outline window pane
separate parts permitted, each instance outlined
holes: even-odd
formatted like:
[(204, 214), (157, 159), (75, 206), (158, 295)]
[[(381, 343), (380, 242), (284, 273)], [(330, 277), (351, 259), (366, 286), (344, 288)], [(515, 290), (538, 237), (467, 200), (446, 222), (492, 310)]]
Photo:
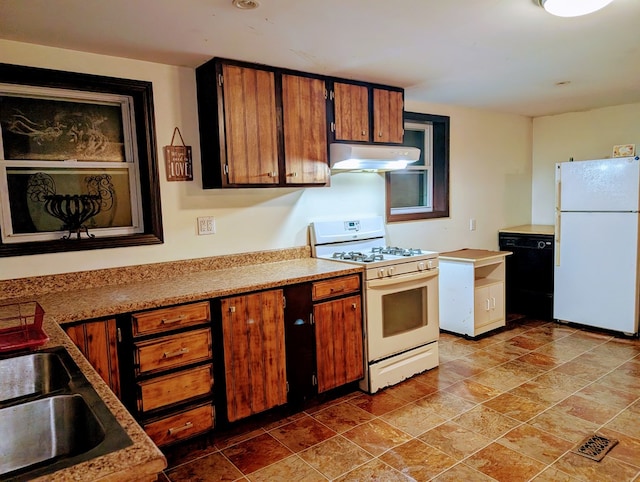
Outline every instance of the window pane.
[(420, 149), (420, 158), (415, 162), (410, 164), (411, 167), (418, 166), (425, 166), (425, 147), (429, 145), (426, 141), (427, 127), (422, 127), (421, 129), (415, 130), (407, 125), (405, 127), (404, 140), (403, 145), (407, 146), (411, 146)]
[(391, 204), (391, 208), (423, 207), (429, 206), (428, 185), (427, 187), (428, 177), (428, 171), (423, 170), (417, 171), (396, 171), (390, 173)]

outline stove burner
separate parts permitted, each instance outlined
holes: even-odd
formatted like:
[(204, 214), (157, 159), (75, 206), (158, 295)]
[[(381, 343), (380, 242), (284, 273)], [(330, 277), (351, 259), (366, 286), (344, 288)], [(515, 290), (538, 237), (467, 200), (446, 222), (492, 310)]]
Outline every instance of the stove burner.
[(377, 253), (388, 254), (396, 256), (404, 256), (408, 257), (410, 256), (421, 255), (422, 253), (421, 249), (408, 248), (392, 247), (388, 246), (386, 247), (376, 247), (372, 248), (372, 253)]
[(372, 262), (382, 260), (384, 259), (383, 254), (379, 253), (373, 253), (367, 254), (360, 252), (334, 252), (331, 257), (334, 259), (349, 260), (360, 262)]

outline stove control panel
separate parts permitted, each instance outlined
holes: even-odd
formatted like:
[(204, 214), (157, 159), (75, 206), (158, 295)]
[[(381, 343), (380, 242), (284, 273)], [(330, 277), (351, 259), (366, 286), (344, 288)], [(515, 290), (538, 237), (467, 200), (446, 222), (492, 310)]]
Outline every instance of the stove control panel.
[(344, 223), (345, 231), (349, 232), (352, 231), (356, 231), (354, 232), (360, 231), (360, 221), (356, 220), (354, 221), (345, 221)]

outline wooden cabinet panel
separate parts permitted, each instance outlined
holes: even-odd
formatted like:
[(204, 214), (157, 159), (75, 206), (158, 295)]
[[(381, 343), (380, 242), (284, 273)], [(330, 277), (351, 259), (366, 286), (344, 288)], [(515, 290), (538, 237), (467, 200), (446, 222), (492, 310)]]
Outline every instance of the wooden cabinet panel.
[(106, 320), (89, 322), (64, 328), (67, 334), (98, 373), (109, 386), (116, 396), (121, 397), (119, 364), (117, 353), (117, 331), (115, 318)]
[(212, 347), (211, 332), (210, 328), (206, 328), (188, 332), (172, 335), (134, 344), (134, 360), (136, 375), (152, 373), (159, 370), (174, 368), (212, 358)]
[(138, 382), (139, 391), (138, 408), (141, 412), (145, 412), (180, 402), (199, 396), (203, 396), (211, 393), (213, 381), (212, 365), (210, 364), (195, 368)]
[(275, 76), (273, 72), (224, 64), (222, 68), (223, 72), (224, 114), (226, 145), (226, 161), (228, 168), (228, 184), (279, 184), (275, 86)]
[(148, 335), (190, 326), (208, 321), (210, 321), (210, 310), (208, 301), (195, 303), (137, 313), (132, 315), (132, 327), (134, 336)]
[(335, 136), (335, 140), (356, 141), (370, 141), (369, 122), (369, 113), (368, 88), (365, 86), (335, 82), (334, 87)]
[(229, 421), (234, 421), (285, 403), (287, 399), (286, 386), (286, 371), (284, 334), (283, 290), (271, 290), (253, 294), (223, 299), (221, 303), (227, 404), (227, 416)]
[(314, 308), (314, 315), (316, 330), (316, 349), (318, 388), (318, 392), (322, 392), (362, 378), (364, 374), (361, 298), (359, 295), (316, 304)]
[(351, 275), (329, 280), (314, 282), (312, 286), (312, 298), (314, 301), (360, 291), (360, 279), (359, 275)]
[(207, 431), (213, 428), (214, 424), (213, 409), (212, 405), (208, 404), (203, 406), (192, 409), (142, 425), (146, 432), (156, 445), (161, 446), (167, 445), (196, 435)]
[(383, 143), (402, 143), (404, 131), (403, 108), (403, 93), (399, 91), (395, 91), (373, 88), (373, 119), (374, 123), (373, 132), (373, 141)]
[(282, 82), (283, 126), (286, 175), (286, 184), (326, 184), (329, 178), (327, 144), (326, 82), (318, 79), (289, 75), (282, 75)]

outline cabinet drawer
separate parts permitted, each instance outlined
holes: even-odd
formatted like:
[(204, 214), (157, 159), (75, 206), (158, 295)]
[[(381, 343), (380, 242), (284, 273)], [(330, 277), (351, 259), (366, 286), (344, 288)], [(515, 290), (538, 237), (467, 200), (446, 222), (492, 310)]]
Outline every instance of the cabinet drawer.
[(318, 300), (355, 292), (360, 291), (360, 279), (359, 275), (351, 275), (343, 277), (324, 281), (314, 282), (312, 286), (312, 294), (313, 300)]
[(138, 408), (140, 412), (145, 412), (190, 399), (194, 397), (207, 395), (211, 393), (213, 381), (212, 364), (203, 366), (155, 378), (138, 383), (139, 391)]
[(212, 358), (211, 330), (207, 328), (184, 333), (176, 334), (134, 344), (134, 361), (136, 365), (136, 375), (151, 373), (159, 370), (173, 368)]
[(213, 412), (213, 407), (210, 405), (205, 405), (143, 425), (146, 432), (156, 445), (161, 446), (185, 439), (212, 429), (214, 425)]
[(132, 323), (134, 336), (146, 335), (175, 329), (210, 321), (210, 310), (208, 302), (200, 302), (191, 304), (153, 310), (137, 313), (132, 315)]

